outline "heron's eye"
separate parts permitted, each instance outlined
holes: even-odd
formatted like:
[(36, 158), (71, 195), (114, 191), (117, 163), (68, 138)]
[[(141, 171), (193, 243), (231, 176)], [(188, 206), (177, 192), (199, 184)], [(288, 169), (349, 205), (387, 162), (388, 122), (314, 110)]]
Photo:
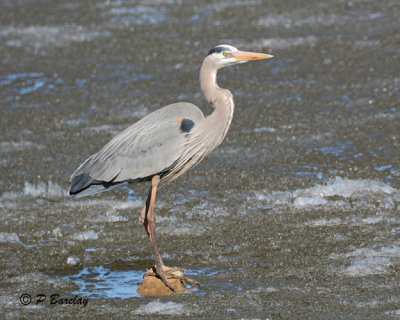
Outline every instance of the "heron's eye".
[(226, 57), (230, 54), (229, 53), (225, 51), (224, 53), (223, 51), (223, 56)]

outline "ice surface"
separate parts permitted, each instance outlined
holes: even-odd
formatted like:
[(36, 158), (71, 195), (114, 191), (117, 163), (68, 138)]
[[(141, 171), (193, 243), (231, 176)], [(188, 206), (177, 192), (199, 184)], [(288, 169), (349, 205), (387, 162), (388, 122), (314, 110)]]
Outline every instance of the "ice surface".
[(21, 196), (18, 192), (14, 192), (13, 191), (9, 192), (4, 192), (1, 196), (2, 199), (13, 200), (14, 200), (20, 197)]
[(345, 218), (333, 218), (329, 219), (323, 218), (306, 222), (305, 224), (312, 227), (318, 227), (323, 226), (328, 227), (332, 227), (340, 225), (353, 226), (361, 226), (375, 224), (379, 223), (383, 221), (394, 223), (397, 221), (395, 219), (384, 216), (373, 216), (364, 218), (360, 218), (355, 216), (349, 216)]
[(259, 128), (243, 129), (240, 131), (244, 133), (249, 133), (253, 132), (256, 133), (260, 133), (265, 132), (272, 133), (276, 132), (276, 129), (271, 127), (257, 127)]
[[(104, 207), (108, 207), (116, 210), (133, 209), (142, 208), (144, 205), (144, 200), (128, 200), (124, 201), (120, 200), (98, 199), (83, 198), (81, 199), (74, 199), (67, 204), (72, 207), (87, 207), (91, 206)], [(160, 204), (160, 202), (157, 203)]]
[(249, 47), (254, 48), (260, 50), (264, 48), (277, 49), (286, 49), (291, 47), (304, 46), (314, 46), (318, 42), (318, 38), (312, 35), (308, 35), (310, 36), (302, 37), (280, 38), (263, 38), (255, 40), (251, 42), (240, 42), (236, 41), (238, 47)]
[(67, 258), (67, 264), (71, 266), (75, 266), (79, 264), (80, 262), (80, 261), (79, 257), (78, 257), (74, 255), (75, 256), (71, 256)]
[(261, 1), (259, 0), (231, 0), (229, 1), (219, 1), (211, 4), (211, 9), (217, 11), (215, 12), (220, 12), (225, 10), (225, 9), (234, 7), (238, 7), (255, 6), (261, 3)]
[(393, 245), (388, 247), (370, 248), (359, 248), (345, 254), (332, 254), (329, 258), (337, 260), (342, 260), (346, 263), (350, 258), (351, 265), (343, 269), (338, 271), (338, 273), (353, 277), (365, 276), (369, 275), (389, 273), (391, 267), (400, 265), (400, 246)]
[[(257, 192), (256, 193), (256, 198), (259, 200), (271, 203), (273, 203), (276, 205), (289, 205), (291, 202), (290, 196), (291, 196), (290, 192), (275, 191), (271, 191), (273, 192), (265, 194)], [(250, 200), (251, 202), (251, 199), (247, 199)]]
[(2, 153), (6, 153), (14, 151), (19, 151), (24, 150), (30, 148), (36, 148), (40, 149), (44, 147), (43, 146), (32, 142), (30, 141), (21, 141), (17, 142), (11, 141), (12, 142), (6, 141), (4, 141), (0, 143), (0, 152)]
[(294, 200), (294, 207), (298, 209), (306, 206), (313, 206), (324, 205), (329, 202), (325, 199), (317, 196), (318, 197), (299, 197)]
[(93, 222), (122, 222), (127, 221), (129, 220), (125, 217), (120, 215), (113, 209), (112, 210), (106, 211), (105, 214), (101, 214), (96, 217), (97, 218), (89, 219)]
[(383, 221), (383, 217), (382, 216), (378, 216), (376, 217), (369, 217), (362, 219), (362, 222), (365, 224), (373, 224), (378, 223), (382, 221)]
[(54, 276), (50, 276), (40, 272), (32, 272), (30, 273), (23, 274), (16, 276), (7, 279), (7, 282), (20, 284), (22, 288), (23, 287), (27, 288), (31, 287), (46, 286), (47, 289), (56, 288), (65, 289), (66, 280)]
[(140, 307), (134, 311), (134, 314), (140, 314), (145, 315), (156, 314), (176, 316), (180, 316), (184, 314), (189, 315), (191, 312), (191, 310), (187, 308), (183, 303), (168, 302), (153, 301), (149, 303)]
[(60, 227), (57, 227), (52, 230), (52, 235), (56, 237), (62, 237), (62, 233)]
[(91, 230), (83, 232), (80, 233), (77, 233), (72, 236), (73, 239), (78, 240), (94, 240), (98, 239), (98, 235), (95, 231)]
[(160, 224), (159, 233), (164, 234), (178, 236), (186, 234), (190, 234), (194, 236), (198, 236), (206, 232), (206, 230), (201, 224), (197, 223), (185, 223), (179, 222), (165, 223)]
[(90, 130), (98, 132), (104, 131), (108, 132), (115, 133), (119, 132), (124, 129), (124, 127), (115, 125), (100, 125), (102, 126), (97, 126), (91, 127), (85, 130)]
[[(299, 12), (291, 12), (290, 14), (267, 16), (259, 19), (257, 23), (265, 27), (277, 26), (280, 25), (286, 27), (284, 28), (298, 27), (306, 25), (321, 25), (328, 26), (334, 24), (338, 22), (338, 16), (334, 15), (334, 14), (322, 16), (315, 16), (306, 14)], [(343, 22), (344, 17), (341, 15), (341, 19)]]
[(307, 223), (306, 224), (310, 226), (316, 226), (314, 227), (325, 226), (335, 226), (340, 225), (346, 223), (339, 218), (335, 218), (329, 219), (321, 218), (323, 219), (314, 220)]
[[(353, 200), (362, 199), (369, 195), (374, 194), (384, 196), (379, 207), (382, 209), (391, 209), (395, 207), (395, 203), (393, 199), (393, 194), (397, 194), (398, 190), (380, 181), (368, 179), (352, 179), (337, 177), (329, 181), (325, 185), (319, 184), (309, 188), (292, 191), (273, 191), (269, 193), (255, 192), (255, 196), (258, 200), (272, 204), (275, 206), (292, 206), (296, 209), (301, 209), (318, 206), (333, 206), (336, 208), (343, 208), (349, 205), (348, 197)], [(329, 197), (340, 197), (345, 199), (331, 199)], [(369, 205), (364, 203), (364, 206)], [(375, 209), (375, 204), (372, 205)]]
[(101, 36), (108, 36), (109, 32), (94, 30), (76, 25), (64, 25), (59, 26), (55, 25), (39, 26), (27, 26), (23, 27), (11, 26), (7, 26), (0, 29), (0, 39), (3, 38), (4, 44), (13, 47), (30, 47), (36, 49), (51, 46), (56, 46), (58, 47), (67, 46), (72, 42), (79, 42), (88, 41)]
[(400, 316), (400, 309), (396, 310), (388, 311), (385, 313), (388, 315)]
[(51, 198), (61, 198), (65, 197), (67, 193), (66, 189), (63, 188), (56, 183), (51, 182), (53, 181), (44, 182), (40, 182), (37, 184), (32, 184), (26, 181), (25, 181), (23, 194), (26, 196), (38, 197)]
[(18, 235), (14, 233), (10, 233), (0, 232), (0, 243), (12, 242), (13, 243), (20, 243), (20, 240)]
[(391, 209), (395, 208), (395, 203), (393, 199), (388, 197), (386, 197), (386, 198), (382, 200), (379, 206), (382, 209)]
[(310, 188), (297, 190), (292, 194), (296, 197), (301, 196), (317, 196), (324, 197), (335, 196), (339, 196), (347, 198), (357, 193), (363, 192), (368, 193), (381, 193), (392, 194), (397, 190), (382, 182), (374, 180), (366, 179), (356, 179), (354, 180), (346, 178), (336, 177), (335, 179), (326, 185), (317, 185)]
[(110, 21), (114, 27), (117, 24), (121, 24), (127, 26), (141, 24), (157, 24), (165, 20), (164, 10), (163, 6), (158, 6), (156, 7), (144, 5), (137, 5), (134, 7), (122, 7), (122, 6), (111, 8), (108, 13), (113, 17)]

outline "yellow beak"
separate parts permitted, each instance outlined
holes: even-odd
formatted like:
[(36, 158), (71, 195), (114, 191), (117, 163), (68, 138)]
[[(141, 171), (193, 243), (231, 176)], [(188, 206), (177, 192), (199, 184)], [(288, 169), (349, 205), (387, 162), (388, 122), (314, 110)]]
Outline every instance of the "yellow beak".
[(242, 51), (232, 52), (232, 57), (240, 61), (246, 61), (255, 60), (268, 59), (273, 58), (273, 55), (266, 54), (262, 53), (248, 52)]

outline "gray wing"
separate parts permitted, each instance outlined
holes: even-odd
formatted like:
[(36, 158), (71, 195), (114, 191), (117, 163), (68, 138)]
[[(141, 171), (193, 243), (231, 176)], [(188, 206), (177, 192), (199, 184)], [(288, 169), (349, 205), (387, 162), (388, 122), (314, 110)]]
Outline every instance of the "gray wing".
[(183, 153), (185, 145), (185, 136), (197, 122), (202, 120), (204, 116), (198, 107), (189, 103), (175, 103), (157, 110), (129, 127), (116, 136), (97, 153), (88, 158), (71, 176), (71, 186), (69, 191), (70, 195), (81, 196), (101, 192), (125, 183), (146, 179), (154, 175), (168, 172), (173, 166)]

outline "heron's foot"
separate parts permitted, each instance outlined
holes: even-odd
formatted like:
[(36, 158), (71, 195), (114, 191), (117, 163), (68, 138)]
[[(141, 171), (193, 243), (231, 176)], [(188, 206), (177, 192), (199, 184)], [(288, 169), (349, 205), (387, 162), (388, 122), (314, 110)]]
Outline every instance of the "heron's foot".
[(153, 266), (151, 270), (146, 273), (146, 276), (155, 276), (161, 279), (164, 284), (172, 291), (174, 292), (178, 291), (168, 282), (168, 279), (178, 279), (183, 287), (185, 293), (190, 291), (200, 284), (196, 281), (185, 276), (186, 270), (179, 268), (175, 268), (163, 266), (161, 272), (155, 267), (157, 266)]

